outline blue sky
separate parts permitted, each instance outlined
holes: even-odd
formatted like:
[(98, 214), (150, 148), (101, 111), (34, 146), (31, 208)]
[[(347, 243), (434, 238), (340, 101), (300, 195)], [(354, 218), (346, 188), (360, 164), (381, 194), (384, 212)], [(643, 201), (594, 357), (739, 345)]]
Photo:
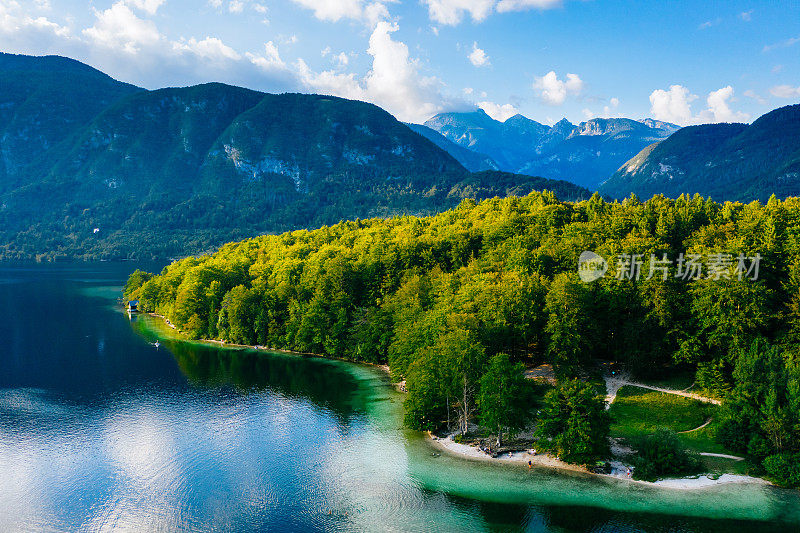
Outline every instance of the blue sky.
[(800, 101), (800, 2), (541, 0), (161, 0), (117, 0), (82, 2), (71, 0), (0, 0), (0, 49), (4, 52), (65, 55), (83, 61), (121, 80), (149, 88), (221, 81), (272, 92), (297, 91), (333, 94), (377, 103), (404, 121), (420, 122), (439, 111), (482, 108), (500, 121), (518, 112), (546, 124), (565, 117), (574, 122), (605, 116), (651, 117), (683, 124), (752, 120), (771, 109)]

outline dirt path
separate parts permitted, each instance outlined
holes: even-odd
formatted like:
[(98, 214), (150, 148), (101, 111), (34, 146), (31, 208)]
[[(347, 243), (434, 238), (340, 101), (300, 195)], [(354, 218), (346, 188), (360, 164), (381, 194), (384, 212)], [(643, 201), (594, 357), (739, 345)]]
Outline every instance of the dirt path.
[(677, 395), (716, 405), (721, 405), (721, 401), (690, 392), (674, 390), (651, 386), (641, 383), (630, 381), (624, 377), (605, 377), (607, 391), (606, 402), (606, 408), (608, 409), (616, 397), (618, 390), (623, 386), (632, 386), (646, 389), (669, 394)]
[(712, 457), (716, 457), (730, 459), (737, 461), (742, 461), (746, 459), (743, 457), (725, 454), (712, 453), (708, 452), (699, 452), (699, 455)]
[(706, 422), (702, 424), (702, 425), (692, 429), (684, 431), (680, 431), (679, 433), (689, 433), (697, 431), (706, 427), (711, 423), (712, 419), (713, 418), (709, 418)]

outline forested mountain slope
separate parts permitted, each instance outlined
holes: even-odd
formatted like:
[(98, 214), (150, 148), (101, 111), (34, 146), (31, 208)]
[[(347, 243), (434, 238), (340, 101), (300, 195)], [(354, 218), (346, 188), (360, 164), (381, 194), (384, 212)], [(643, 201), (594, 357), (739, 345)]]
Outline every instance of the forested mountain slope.
[(711, 124), (684, 128), (665, 140), (648, 147), (621, 167), (599, 190), (613, 197), (624, 197), (633, 193), (645, 198), (657, 193), (673, 197), (683, 193), (707, 195), (719, 200), (750, 201), (756, 199), (765, 201), (773, 194), (782, 197), (800, 195), (800, 105), (791, 105), (767, 113), (751, 124)]
[(133, 86), (119, 82), (96, 70), (79, 62), (58, 56), (34, 57), (0, 53), (0, 194), (26, 183), (32, 174), (46, 171), (47, 156), (61, 142), (73, 135), (109, 106), (121, 98), (142, 90)]
[(38, 58), (4, 55), (0, 57), (0, 129), (3, 133), (0, 175), (0, 259), (167, 257), (212, 249), (225, 242), (259, 234), (334, 223), (342, 220), (402, 213), (431, 214), (453, 206), (465, 196), (480, 198), (508, 194), (511, 189), (530, 192), (533, 182), (572, 199), (589, 195), (586, 190), (564, 183), (537, 180), (528, 176), (471, 175), (453, 157), (375, 105), (326, 96), (295, 94), (274, 95), (216, 83), (189, 87), (145, 91), (116, 81), (80, 63), (57, 57)]

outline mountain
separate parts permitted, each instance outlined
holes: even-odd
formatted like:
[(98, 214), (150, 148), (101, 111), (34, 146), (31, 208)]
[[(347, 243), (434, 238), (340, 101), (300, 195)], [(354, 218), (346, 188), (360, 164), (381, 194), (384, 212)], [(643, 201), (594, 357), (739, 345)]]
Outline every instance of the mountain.
[(766, 201), (773, 193), (780, 197), (800, 195), (800, 105), (790, 105), (765, 114), (751, 124), (711, 124), (684, 128), (665, 140), (649, 146), (627, 162), (600, 187), (601, 192), (614, 197), (625, 197), (632, 193), (644, 198), (659, 193), (672, 197), (685, 193), (710, 196), (717, 200), (748, 201), (757, 200)]
[(121, 98), (142, 91), (137, 87), (116, 81), (103, 73), (74, 60), (56, 56), (34, 57), (0, 53), (0, 143), (0, 194), (23, 183), (25, 177), (41, 170), (32, 165), (43, 154), (74, 134), (110, 105)]
[(36, 58), (2, 55), (0, 59), (0, 120), (3, 168), (0, 178), (0, 259), (23, 259), (165, 257), (207, 251), (231, 240), (272, 232), (317, 227), (347, 219), (404, 214), (429, 214), (452, 207), (464, 198), (482, 198), (540, 187), (556, 190), (564, 199), (586, 197), (588, 191), (567, 183), (488, 172), (471, 174), (452, 156), (375, 105), (327, 96), (295, 94), (274, 95), (217, 83), (149, 91), (118, 82), (89, 67), (63, 58)]
[(476, 172), (488, 170), (499, 170), (499, 165), (488, 156), (463, 147), (451, 141), (433, 129), (423, 125), (407, 123), (406, 125), (415, 132), (421, 135), (451, 155), (463, 166), (468, 170), (472, 172)]
[(425, 125), (437, 131), (451, 141), (461, 146), (488, 156), (497, 162), (501, 170), (570, 181), (593, 190), (625, 161), (649, 144), (667, 137), (679, 128), (675, 125), (650, 119), (639, 121), (628, 119), (594, 119), (575, 125), (564, 119), (549, 127), (518, 114), (502, 122), (493, 120), (482, 109), (465, 113), (442, 113), (426, 121)]

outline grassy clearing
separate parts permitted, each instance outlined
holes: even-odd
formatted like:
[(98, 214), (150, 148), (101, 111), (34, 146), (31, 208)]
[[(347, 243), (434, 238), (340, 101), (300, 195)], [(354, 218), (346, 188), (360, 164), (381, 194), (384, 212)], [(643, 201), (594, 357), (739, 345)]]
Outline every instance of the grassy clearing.
[(716, 429), (719, 423), (716, 418), (707, 426), (699, 430), (688, 433), (679, 433), (678, 437), (687, 449), (699, 452), (717, 453), (738, 455), (728, 450), (715, 440)]
[[(669, 428), (676, 432), (687, 431), (700, 426), (717, 413), (717, 406), (680, 396), (625, 385), (619, 391), (616, 398), (609, 411), (612, 418), (611, 437), (631, 438), (652, 433), (659, 427)], [(716, 451), (704, 449), (710, 439), (704, 429), (682, 436), (682, 440), (693, 442), (692, 449), (696, 446), (703, 448), (697, 451)]]
[(701, 456), (701, 460), (703, 464), (705, 471), (711, 473), (726, 473), (742, 475), (752, 475), (752, 465), (747, 461), (738, 461), (724, 458)]

